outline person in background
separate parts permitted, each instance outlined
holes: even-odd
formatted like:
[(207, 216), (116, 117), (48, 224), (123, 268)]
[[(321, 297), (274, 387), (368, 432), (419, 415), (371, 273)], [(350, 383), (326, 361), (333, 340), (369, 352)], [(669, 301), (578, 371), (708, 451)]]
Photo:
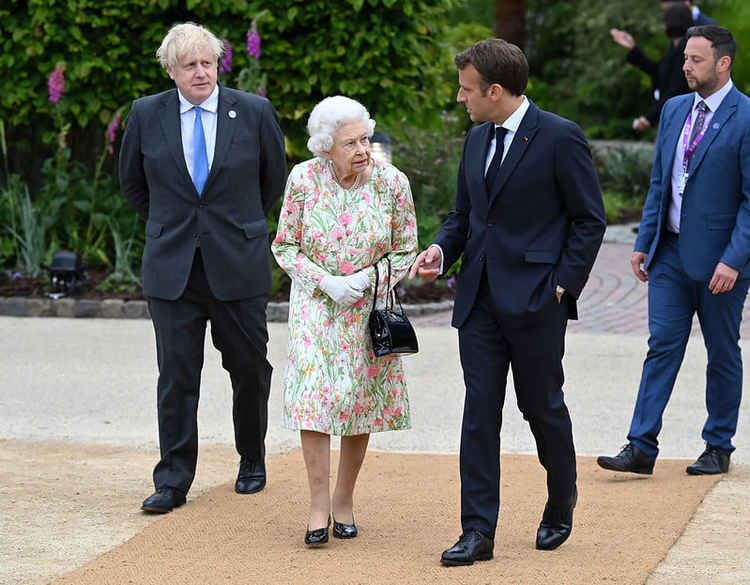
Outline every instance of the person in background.
[[(378, 273), (378, 295), (383, 300), (408, 270), (417, 252), (417, 225), (409, 183), (405, 175), (392, 165), (372, 159), (369, 140), (375, 125), (364, 105), (345, 96), (327, 97), (313, 108), (308, 123), (308, 147), (316, 157), (295, 166), (290, 173), (272, 251), (277, 261), (292, 279), (289, 312), (289, 355), (284, 383), (283, 425), (299, 431), (310, 489), (310, 514), (304, 540), (308, 546), (319, 546), (328, 541), (331, 518), (334, 537), (348, 539), (359, 535), (354, 518), (354, 491), (371, 432), (410, 429), (409, 403), (401, 360), (397, 355), (375, 357), (368, 331), (368, 319), (373, 303), (373, 287)], [(341, 435), (341, 449), (335, 488), (331, 498), (329, 488), (331, 435)], [(386, 286), (390, 260), (390, 289)]]
[(682, 69), (684, 58), (684, 50), (687, 40), (685, 36), (687, 29), (692, 26), (693, 18), (689, 8), (681, 2), (669, 4), (664, 13), (664, 29), (669, 41), (667, 50), (658, 63), (649, 59), (637, 45), (630, 33), (617, 29), (611, 29), (610, 33), (614, 42), (628, 50), (626, 61), (638, 67), (648, 74), (652, 79), (654, 102), (646, 114), (633, 121), (634, 131), (641, 132), (657, 126), (660, 114), (664, 104), (669, 98), (690, 92)]
[(699, 7), (690, 0), (661, 0), (662, 8), (666, 10), (669, 6), (676, 4), (684, 4), (690, 9), (693, 20), (693, 24), (696, 26), (700, 26), (712, 24), (717, 24), (715, 20), (701, 11)]

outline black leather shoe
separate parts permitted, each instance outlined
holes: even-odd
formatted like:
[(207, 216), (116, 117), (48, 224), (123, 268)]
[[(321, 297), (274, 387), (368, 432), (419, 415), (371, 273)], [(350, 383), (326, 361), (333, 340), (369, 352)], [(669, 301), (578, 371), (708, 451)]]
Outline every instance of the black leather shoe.
[(174, 488), (161, 488), (143, 501), (141, 510), (152, 513), (166, 513), (186, 503), (186, 496)]
[(706, 475), (727, 473), (729, 468), (730, 454), (707, 444), (706, 448), (703, 453), (699, 456), (696, 462), (686, 468), (686, 472), (691, 475)]
[(651, 475), (653, 472), (655, 458), (651, 458), (632, 443), (628, 443), (623, 447), (621, 451), (617, 456), (611, 457), (601, 456), (596, 459), (599, 466), (605, 469), (617, 471)]
[(564, 508), (558, 508), (551, 506), (548, 502), (543, 513), (543, 517), (537, 532), (536, 541), (536, 548), (540, 550), (553, 550), (557, 548), (567, 540), (572, 530), (572, 523), (573, 513), (577, 500), (577, 491), (575, 491), (570, 505)]
[(441, 564), (448, 566), (458, 566), (471, 565), (476, 561), (485, 561), (493, 558), (494, 541), (480, 532), (471, 530), (462, 534), (456, 544), (442, 553)]
[(266, 474), (264, 462), (256, 462), (243, 457), (241, 460), (237, 479), (235, 485), (235, 492), (243, 494), (251, 494), (263, 490), (266, 484)]
[(333, 517), (333, 535), (335, 538), (346, 539), (356, 538), (358, 534), (358, 530), (355, 523), (350, 524), (346, 524), (338, 522)]
[(307, 529), (304, 540), (305, 544), (309, 546), (318, 546), (327, 543), (329, 540), (329, 528), (331, 520), (329, 515), (327, 526), (319, 529), (311, 530)]

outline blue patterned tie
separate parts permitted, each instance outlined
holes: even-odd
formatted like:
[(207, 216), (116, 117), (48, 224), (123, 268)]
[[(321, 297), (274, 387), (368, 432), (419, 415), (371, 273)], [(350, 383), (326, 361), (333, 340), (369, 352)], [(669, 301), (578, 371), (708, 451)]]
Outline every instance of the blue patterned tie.
[(201, 118), (202, 108), (195, 106), (195, 119), (193, 133), (193, 182), (200, 197), (209, 173), (205, 136)]

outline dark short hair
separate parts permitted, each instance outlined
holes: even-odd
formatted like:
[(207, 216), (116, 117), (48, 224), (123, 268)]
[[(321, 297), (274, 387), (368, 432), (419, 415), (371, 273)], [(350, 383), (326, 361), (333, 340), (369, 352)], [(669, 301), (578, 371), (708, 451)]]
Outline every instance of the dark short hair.
[(717, 25), (705, 25), (701, 26), (694, 26), (688, 29), (686, 35), (688, 39), (695, 37), (702, 37), (710, 41), (715, 54), (715, 61), (725, 56), (730, 57), (732, 63), (734, 62), (737, 50), (737, 43), (729, 30)]
[(681, 38), (685, 36), (687, 30), (694, 25), (694, 21), (691, 9), (687, 5), (681, 3), (674, 3), (667, 7), (664, 13), (663, 18), (666, 32), (670, 39)]
[(483, 93), (487, 91), (490, 85), (497, 83), (517, 97), (522, 95), (528, 83), (529, 66), (524, 54), (518, 46), (498, 38), (479, 41), (469, 48), (455, 56), (455, 64), (460, 71), (470, 64), (477, 70), (481, 77), (482, 81), (480, 85)]

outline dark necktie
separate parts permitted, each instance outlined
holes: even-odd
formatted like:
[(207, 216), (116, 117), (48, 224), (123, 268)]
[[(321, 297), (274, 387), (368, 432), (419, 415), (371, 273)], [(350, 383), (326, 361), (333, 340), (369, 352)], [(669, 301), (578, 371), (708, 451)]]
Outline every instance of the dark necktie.
[(209, 173), (205, 136), (201, 118), (202, 108), (195, 106), (195, 117), (193, 133), (193, 182), (200, 197), (202, 195), (202, 191)]
[(689, 145), (691, 145), (694, 139), (699, 133), (702, 129), (704, 125), (707, 111), (708, 111), (708, 107), (704, 101), (700, 101), (696, 107), (698, 113), (696, 117), (694, 126), (693, 126), (689, 140)]
[(504, 139), (507, 129), (501, 126), (495, 126), (495, 135), (496, 145), (495, 152), (485, 175), (485, 184), (488, 189), (491, 186), (498, 172), (502, 160), (504, 149)]

